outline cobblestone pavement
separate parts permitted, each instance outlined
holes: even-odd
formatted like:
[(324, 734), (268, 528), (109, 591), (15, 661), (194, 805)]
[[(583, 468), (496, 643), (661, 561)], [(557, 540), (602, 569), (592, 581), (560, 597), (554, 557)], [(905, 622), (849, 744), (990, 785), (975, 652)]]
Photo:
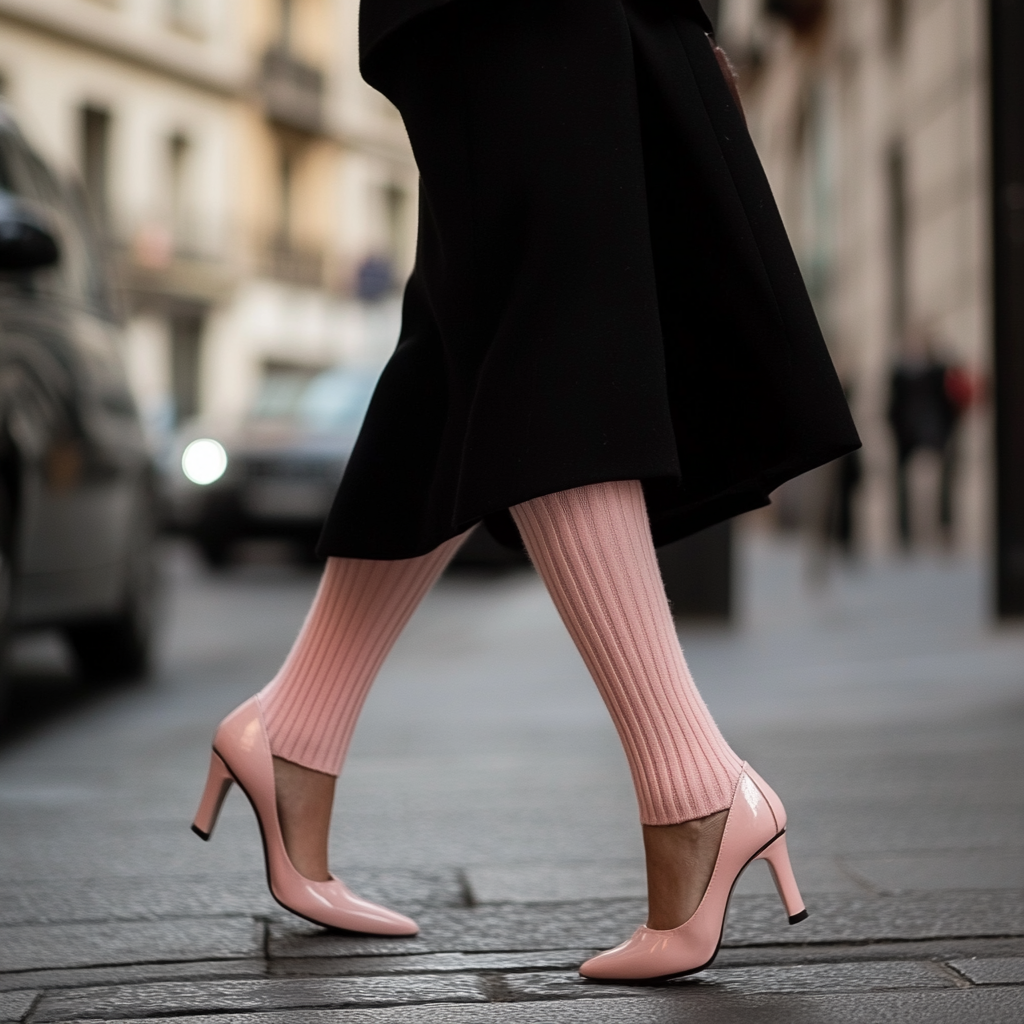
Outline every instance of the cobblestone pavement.
[(826, 588), (806, 589), (797, 550), (753, 536), (742, 551), (745, 605), (735, 630), (684, 628), (684, 643), (707, 700), (734, 745), (780, 790), (790, 812), (790, 848), (812, 917), (790, 929), (761, 864), (741, 879), (716, 965), (691, 979), (647, 987), (586, 983), (574, 971), (585, 955), (623, 939), (643, 917), (642, 861), (629, 782), (614, 730), (533, 574), (443, 580), (403, 637), (368, 704), (340, 790), (333, 842), (336, 867), (354, 889), (419, 917), (420, 936), (394, 940), (327, 933), (279, 910), (263, 888), (256, 827), (242, 797), (232, 794), (212, 842), (202, 845), (187, 829), (203, 779), (209, 736), (218, 717), (274, 673), (316, 585), (312, 571), (255, 563), (210, 577), (181, 548), (170, 549), (169, 623), (161, 669), (145, 686), (83, 695), (62, 666), (60, 650), (44, 638), (23, 641), (16, 654), (18, 719), (0, 744), (0, 1022), (177, 1019), (259, 1024), (338, 1021), (348, 1024), (547, 1024), (551, 1022), (1015, 1022), (1024, 1021), (1024, 632), (984, 626), (981, 572), (974, 564), (931, 559), (843, 571)]

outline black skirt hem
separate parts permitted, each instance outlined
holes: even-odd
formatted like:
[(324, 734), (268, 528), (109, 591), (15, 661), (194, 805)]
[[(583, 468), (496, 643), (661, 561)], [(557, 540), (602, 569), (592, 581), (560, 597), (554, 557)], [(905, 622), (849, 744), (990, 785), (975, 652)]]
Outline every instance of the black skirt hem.
[[(813, 454), (789, 459), (768, 469), (756, 478), (687, 507), (677, 508), (652, 516), (651, 529), (655, 547), (661, 547), (697, 533), (724, 520), (770, 505), (772, 492), (787, 481), (850, 453), (858, 448), (858, 444), (846, 444)], [(385, 550), (369, 553), (363, 537), (350, 549), (339, 543), (327, 543), (323, 537), (317, 547), (318, 557), (343, 557), (386, 561), (410, 559), (427, 554), (442, 544), (481, 523), (498, 542), (509, 548), (523, 550), (523, 544), (509, 510), (505, 507), (487, 511), (475, 518), (454, 526), (446, 533), (396, 553), (393, 541)], [(609, 477), (580, 483), (576, 487), (628, 478), (624, 477)], [(644, 481), (645, 488), (663, 486), (665, 481)], [(534, 495), (512, 503), (519, 504), (544, 495)]]

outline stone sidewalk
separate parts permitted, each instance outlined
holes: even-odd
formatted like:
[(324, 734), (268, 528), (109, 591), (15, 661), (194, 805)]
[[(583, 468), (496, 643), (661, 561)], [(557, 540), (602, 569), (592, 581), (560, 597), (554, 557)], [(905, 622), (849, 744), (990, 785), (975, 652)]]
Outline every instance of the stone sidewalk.
[(412, 623), (368, 704), (341, 788), (333, 849), (351, 888), (417, 916), (423, 931), (411, 940), (328, 934), (277, 909), (262, 884), (257, 832), (242, 799), (233, 794), (211, 843), (202, 844), (186, 830), (205, 769), (204, 750), (217, 717), (273, 673), (304, 610), (316, 578), (301, 571), (254, 564), (219, 578), (204, 576), (181, 551), (171, 552), (171, 624), (161, 671), (145, 688), (80, 697), (46, 641), (22, 644), (18, 665), (24, 715), (39, 713), (34, 725), (8, 735), (0, 752), (0, 1021), (212, 1020), (258, 1024), (312, 1022), (673, 1022), (1024, 1021), (1024, 634), (985, 627), (976, 565), (930, 560), (844, 572), (824, 591), (804, 588), (796, 550), (754, 538), (744, 548), (745, 607), (735, 630), (684, 629), (684, 644), (706, 697), (731, 741), (783, 795), (790, 813), (790, 850), (812, 917), (790, 929), (763, 865), (754, 865), (736, 890), (721, 954), (711, 970), (657, 987), (582, 982), (574, 969), (589, 953), (622, 940), (643, 917), (643, 876), (631, 794), (613, 730), (533, 575), (446, 579)]

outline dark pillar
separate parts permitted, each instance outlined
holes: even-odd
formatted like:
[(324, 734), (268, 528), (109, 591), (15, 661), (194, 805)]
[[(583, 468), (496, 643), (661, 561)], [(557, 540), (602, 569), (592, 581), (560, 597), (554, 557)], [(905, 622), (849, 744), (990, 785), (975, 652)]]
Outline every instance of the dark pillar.
[(727, 621), (732, 615), (732, 522), (726, 521), (689, 537), (658, 549), (658, 559), (669, 600), (676, 618), (698, 618)]
[(990, 18), (993, 204), (996, 463), (996, 501), (995, 606), (999, 617), (1024, 616), (1024, 57), (1024, 0), (990, 0)]
[(180, 424), (196, 416), (200, 410), (200, 369), (203, 316), (199, 309), (189, 306), (173, 310), (170, 317), (171, 339), (171, 388), (174, 402), (175, 424)]

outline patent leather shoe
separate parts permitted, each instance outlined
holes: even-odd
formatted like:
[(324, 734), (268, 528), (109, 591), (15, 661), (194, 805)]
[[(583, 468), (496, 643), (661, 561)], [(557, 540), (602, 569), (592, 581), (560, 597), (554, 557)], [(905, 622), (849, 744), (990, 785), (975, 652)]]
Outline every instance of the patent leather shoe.
[(380, 935), (406, 936), (418, 933), (418, 925), (409, 918), (357, 896), (332, 874), (328, 881), (315, 881), (302, 876), (291, 862), (284, 843), (277, 811), (273, 759), (258, 698), (253, 696), (222, 721), (215, 734), (208, 778), (192, 830), (204, 840), (210, 839), (224, 799), (233, 783), (237, 783), (248, 799), (257, 817), (263, 842), (269, 888), (276, 901), (286, 909), (312, 922), (326, 927)]
[(786, 844), (786, 813), (777, 795), (748, 765), (744, 763), (729, 811), (712, 877), (697, 909), (687, 921), (675, 928), (663, 930), (641, 926), (627, 941), (588, 960), (580, 968), (581, 976), (601, 980), (636, 981), (687, 975), (705, 969), (715, 959), (721, 942), (729, 899), (738, 877), (749, 864), (758, 859), (767, 861), (791, 924), (796, 924), (808, 916), (793, 874)]

